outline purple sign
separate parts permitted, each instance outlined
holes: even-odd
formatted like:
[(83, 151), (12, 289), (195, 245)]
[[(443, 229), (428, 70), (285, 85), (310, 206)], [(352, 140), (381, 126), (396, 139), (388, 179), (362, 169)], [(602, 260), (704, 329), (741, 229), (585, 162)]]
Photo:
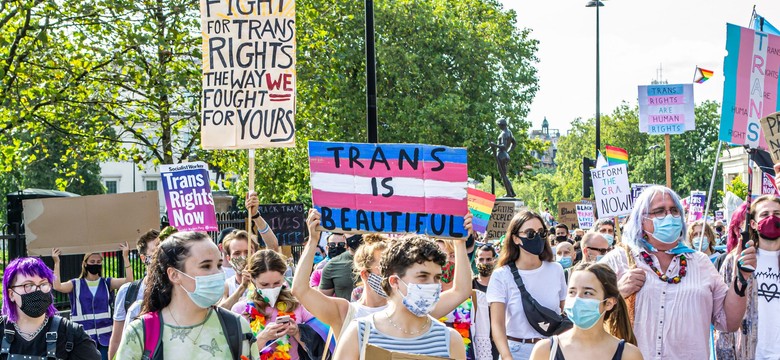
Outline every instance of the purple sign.
[(724, 211), (722, 211), (718, 210), (720, 211), (715, 211), (715, 221), (720, 221), (724, 220)]
[(169, 223), (180, 231), (217, 231), (218, 229), (213, 199), (210, 188), (208, 167), (202, 161), (182, 164), (170, 165), (161, 165), (160, 169)]
[(706, 200), (706, 192), (700, 191), (692, 191), (691, 193), (688, 214), (688, 221), (689, 223), (697, 221), (702, 219), (704, 215), (705, 204)]

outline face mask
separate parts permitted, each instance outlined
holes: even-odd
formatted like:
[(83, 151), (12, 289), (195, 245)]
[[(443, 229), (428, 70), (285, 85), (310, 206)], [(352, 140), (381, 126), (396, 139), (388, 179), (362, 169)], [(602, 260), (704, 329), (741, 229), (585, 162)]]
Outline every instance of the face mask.
[(582, 237), (580, 235), (576, 235), (574, 238), (575, 241), (581, 241)]
[(723, 229), (723, 227), (719, 226), (715, 228), (716, 232), (721, 233), (722, 233)]
[(346, 243), (331, 243), (329, 244), (328, 245), (328, 257), (332, 259), (340, 255), (346, 251)]
[(487, 263), (481, 264), (483, 263), (481, 263), (475, 264), (480, 276), (487, 277), (491, 275), (494, 268), (494, 264)]
[(454, 269), (454, 262), (452, 262), (448, 261), (442, 268), (442, 276), (441, 280), (442, 282), (447, 284), (451, 282), (453, 277)]
[(561, 264), (564, 269), (566, 269), (572, 266), (573, 262), (571, 257), (569, 256), (565, 256), (563, 257), (559, 257), (557, 261)]
[(441, 283), (425, 284), (407, 284), (398, 277), (399, 281), (407, 287), (407, 294), (403, 298), (403, 304), (406, 308), (409, 311), (416, 316), (421, 317), (427, 316), (433, 309), (439, 300), (441, 292)]
[(596, 259), (595, 261), (598, 262), (606, 255), (598, 255), (597, 254)]
[(88, 264), (84, 266), (87, 272), (93, 275), (99, 275), (102, 269), (102, 264)]
[(177, 269), (179, 273), (194, 280), (196, 284), (195, 289), (192, 293), (188, 291), (180, 284), (182, 288), (196, 305), (202, 308), (208, 308), (216, 304), (222, 297), (224, 291), (225, 273), (221, 271), (215, 274), (202, 276), (193, 277)]
[(388, 297), (381, 285), (382, 279), (382, 277), (376, 274), (372, 273), (369, 272), (367, 282), (369, 286), (373, 291), (379, 295), (384, 298)]
[(240, 273), (245, 267), (247, 263), (247, 259), (246, 256), (239, 256), (235, 257), (231, 257), (230, 261), (229, 261), (236, 273)]
[(709, 242), (707, 238), (705, 237), (697, 237), (692, 240), (692, 245), (694, 250), (699, 250), (700, 248), (699, 247), (701, 246), (701, 251), (707, 250), (709, 247)]
[(568, 242), (568, 237), (564, 236), (556, 236), (556, 243)]
[(53, 299), (51, 293), (44, 293), (41, 289), (27, 294), (20, 295), (22, 303), (20, 309), (24, 314), (31, 318), (37, 318), (45, 314), (52, 303)]
[(763, 219), (758, 223), (757, 230), (763, 239), (772, 241), (777, 240), (780, 236), (780, 217), (772, 215)]
[(544, 248), (544, 241), (538, 232), (533, 238), (529, 238), (521, 237), (520, 238), (522, 242), (519, 246), (526, 251), (534, 255), (539, 255), (543, 252)]
[(261, 289), (259, 288), (256, 290), (257, 292), (269, 306), (273, 307), (275, 306), (283, 286), (278, 286), (280, 287)]
[(681, 234), (683, 226), (682, 219), (681, 217), (675, 217), (669, 214), (662, 218), (654, 218), (652, 219), (654, 230), (651, 235), (660, 242), (667, 244), (671, 244), (678, 240)]
[(602, 237), (608, 242), (608, 246), (611, 247), (613, 246), (614, 242), (614, 237), (612, 234), (602, 233)]
[(321, 262), (323, 259), (322, 255), (317, 254), (317, 255), (314, 256), (314, 260), (313, 264), (315, 265)]
[(567, 297), (564, 306), (564, 310), (569, 319), (579, 328), (586, 330), (592, 328), (598, 321), (602, 315), (599, 310), (599, 305), (607, 299), (601, 301), (593, 299), (589, 299), (577, 297)]

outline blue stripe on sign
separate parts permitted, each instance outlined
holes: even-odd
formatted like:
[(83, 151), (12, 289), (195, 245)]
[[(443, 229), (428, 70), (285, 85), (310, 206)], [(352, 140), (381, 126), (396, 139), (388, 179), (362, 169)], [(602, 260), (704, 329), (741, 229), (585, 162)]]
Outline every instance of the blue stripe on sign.
[(684, 88), (682, 84), (677, 84), (673, 85), (647, 85), (647, 96), (662, 96), (683, 95), (684, 91)]
[[(318, 157), (333, 158), (337, 155), (343, 161), (348, 161), (349, 157), (352, 156), (362, 160), (371, 160), (377, 151), (376, 148), (379, 147), (386, 160), (400, 160), (402, 150), (404, 153), (403, 162), (415, 161), (415, 152), (419, 161), (431, 161), (435, 162), (433, 150), (435, 150), (435, 157), (444, 162), (459, 163), (463, 164), (467, 163), (467, 152), (465, 148), (455, 148), (443, 146), (412, 144), (373, 144), (359, 143), (329, 142), (309, 141), (309, 157)], [(381, 160), (381, 155), (377, 153), (377, 158)]]
[(741, 36), (741, 30), (739, 26), (731, 24), (727, 24), (727, 38), (726, 45), (727, 55), (724, 59), (724, 83), (719, 136), (719, 140), (731, 143), (733, 139), (732, 134), (734, 123), (734, 113), (733, 109), (736, 101), (737, 74)]
[(464, 148), (456, 148), (431, 145), (425, 145), (424, 157), (424, 161), (429, 162), (434, 162), (438, 161), (433, 156), (446, 163), (450, 163), (467, 164), (467, 150)]
[(355, 231), (364, 232), (395, 233), (413, 233), (424, 234), (434, 237), (462, 238), (467, 236), (467, 232), (463, 226), (464, 216), (459, 216), (436, 214), (426, 214), (395, 212), (377, 212), (343, 208), (334, 208), (314, 206), (321, 214), (321, 225), (328, 231), (339, 229), (345, 232)]

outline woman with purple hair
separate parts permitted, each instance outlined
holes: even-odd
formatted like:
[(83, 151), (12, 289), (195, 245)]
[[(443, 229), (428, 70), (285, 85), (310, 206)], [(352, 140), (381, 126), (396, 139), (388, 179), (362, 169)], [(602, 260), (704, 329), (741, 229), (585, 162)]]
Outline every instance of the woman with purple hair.
[(79, 325), (58, 316), (53, 305), (52, 287), (53, 273), (39, 258), (26, 257), (13, 260), (6, 268), (3, 278), (4, 295), (1, 321), (4, 330), (0, 352), (0, 356), (10, 360), (23, 359), (82, 359), (97, 360), (101, 357), (94, 342)]

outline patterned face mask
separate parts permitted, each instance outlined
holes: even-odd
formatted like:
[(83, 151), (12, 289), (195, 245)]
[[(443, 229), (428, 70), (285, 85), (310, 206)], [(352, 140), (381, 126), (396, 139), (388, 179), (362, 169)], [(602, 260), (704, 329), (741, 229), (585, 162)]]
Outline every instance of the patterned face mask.
[(399, 281), (407, 286), (407, 294), (403, 296), (403, 304), (407, 310), (416, 316), (421, 317), (427, 316), (434, 308), (440, 298), (441, 290), (441, 283), (423, 284), (415, 284), (413, 283), (407, 284), (398, 277)]
[(236, 272), (239, 273), (244, 269), (247, 263), (247, 259), (246, 256), (238, 256), (236, 257), (232, 257), (229, 261)]
[(442, 282), (447, 284), (451, 282), (453, 278), (454, 270), (454, 266), (455, 266), (454, 262), (448, 261), (442, 268), (442, 276), (441, 280)]
[(370, 288), (381, 297), (386, 298), (388, 297), (381, 285), (382, 277), (376, 274), (369, 272), (367, 282)]

